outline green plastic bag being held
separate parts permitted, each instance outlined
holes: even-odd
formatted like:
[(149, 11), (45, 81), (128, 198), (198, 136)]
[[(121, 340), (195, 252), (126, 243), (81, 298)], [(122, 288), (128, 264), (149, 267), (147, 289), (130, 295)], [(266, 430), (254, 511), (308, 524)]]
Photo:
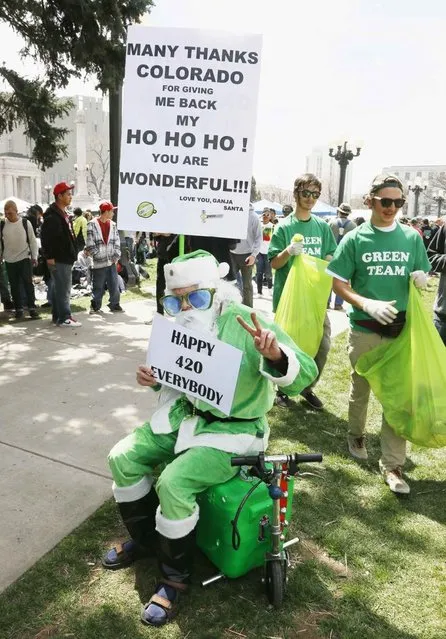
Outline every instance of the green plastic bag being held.
[[(327, 305), (332, 285), (332, 279), (325, 271), (328, 265), (327, 261), (311, 256), (302, 254), (295, 257), (287, 277), (280, 299), (275, 316), (275, 322), (287, 332), (300, 349), (313, 358), (316, 354), (322, 341), (324, 320), (327, 310)], [(303, 241), (303, 236), (294, 236), (292, 241)]]
[(367, 379), (375, 395), (382, 405), (386, 419), (396, 434), (420, 446), (435, 448), (446, 446), (446, 349), (428, 314), (422, 304), (420, 294), (411, 281), (405, 327), (400, 335), (391, 342), (387, 342), (360, 357), (356, 366), (356, 371)]

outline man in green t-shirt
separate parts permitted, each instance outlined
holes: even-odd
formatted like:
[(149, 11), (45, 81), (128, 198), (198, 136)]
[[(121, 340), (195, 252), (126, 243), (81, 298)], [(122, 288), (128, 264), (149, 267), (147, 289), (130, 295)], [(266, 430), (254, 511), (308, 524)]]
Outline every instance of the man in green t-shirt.
[[(331, 260), (336, 248), (336, 241), (328, 224), (316, 216), (312, 215), (311, 211), (320, 195), (321, 189), (321, 182), (315, 175), (308, 173), (296, 178), (294, 185), (294, 196), (296, 203), (295, 212), (284, 219), (275, 229), (268, 251), (268, 257), (273, 268), (276, 269), (273, 293), (273, 311), (276, 311), (294, 256), (304, 253), (326, 260)], [(313, 393), (313, 388), (321, 374), (326, 362), (330, 346), (330, 339), (331, 329), (329, 320), (327, 315), (324, 324), (324, 331), (318, 352), (314, 358), (319, 371), (319, 375), (315, 382), (301, 393), (305, 400), (315, 409), (319, 410), (323, 409), (323, 402)], [(279, 393), (277, 397), (277, 405), (282, 406), (287, 406), (289, 401), (287, 397), (283, 396)], [(301, 234), (304, 238), (302, 242), (292, 242), (294, 234)]]
[[(418, 288), (425, 287), (430, 266), (421, 236), (409, 226), (395, 222), (396, 213), (405, 203), (402, 184), (397, 177), (390, 175), (379, 175), (373, 181), (366, 203), (372, 211), (371, 219), (355, 229), (340, 243), (327, 270), (334, 278), (334, 291), (351, 305), (349, 355), (353, 370), (351, 376), (352, 381), (349, 402), (349, 423), (348, 446), (352, 457), (363, 460), (368, 458), (364, 435), (370, 388), (367, 380), (355, 372), (355, 365), (360, 356), (382, 343), (397, 337), (403, 328), (408, 300), (410, 277)], [(395, 434), (383, 415), (381, 434), (381, 457), (379, 464), (384, 480), (393, 492), (406, 494), (411, 491), (401, 474), (406, 455), (406, 440)]]

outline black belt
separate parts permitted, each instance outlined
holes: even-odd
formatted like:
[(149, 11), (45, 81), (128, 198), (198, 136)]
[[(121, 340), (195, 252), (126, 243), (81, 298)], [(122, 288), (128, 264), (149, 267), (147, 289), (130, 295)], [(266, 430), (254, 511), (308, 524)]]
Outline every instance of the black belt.
[(355, 319), (353, 323), (366, 328), (384, 337), (396, 338), (400, 335), (405, 325), (406, 319), (406, 311), (402, 311), (397, 314), (395, 321), (390, 324), (383, 325), (374, 319), (366, 320), (368, 319), (360, 320)]
[(217, 421), (222, 422), (234, 422), (243, 421), (250, 422), (257, 421), (259, 417), (249, 418), (227, 417), (225, 418), (217, 416), (213, 414), (209, 411), (202, 411), (192, 406), (192, 412), (191, 410), (192, 415), (196, 415), (205, 419), (205, 421), (209, 424)]

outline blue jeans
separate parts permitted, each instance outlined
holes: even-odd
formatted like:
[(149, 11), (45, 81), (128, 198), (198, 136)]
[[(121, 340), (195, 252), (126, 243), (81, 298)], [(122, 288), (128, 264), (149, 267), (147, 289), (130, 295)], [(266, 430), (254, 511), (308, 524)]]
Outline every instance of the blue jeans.
[(256, 276), (257, 290), (260, 295), (262, 291), (263, 278), (265, 277), (267, 285), (270, 290), (272, 287), (272, 272), (270, 263), (266, 254), (258, 253), (256, 260)]
[(68, 264), (57, 262), (54, 266), (49, 266), (51, 277), (51, 299), (53, 323), (61, 324), (67, 319), (71, 317), (70, 298), (72, 279), (72, 264)]
[(335, 295), (335, 306), (342, 306), (344, 302), (343, 298), (342, 298), (336, 294)]
[(441, 320), (437, 318), (434, 319), (434, 324), (439, 333), (442, 340), (446, 347), (446, 321)]
[(96, 311), (100, 310), (106, 286), (109, 292), (109, 307), (114, 308), (120, 304), (120, 295), (117, 274), (116, 263), (109, 266), (101, 268), (93, 269), (92, 286), (92, 294), (91, 307)]

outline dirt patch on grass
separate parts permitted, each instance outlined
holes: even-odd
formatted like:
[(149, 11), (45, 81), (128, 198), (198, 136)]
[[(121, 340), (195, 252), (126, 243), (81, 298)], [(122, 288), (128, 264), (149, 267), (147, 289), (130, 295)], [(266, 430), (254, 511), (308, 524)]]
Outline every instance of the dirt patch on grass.
[(335, 615), (327, 611), (312, 611), (312, 612), (296, 615), (293, 619), (293, 627), (291, 634), (287, 635), (285, 639), (291, 638), (302, 639), (336, 639), (331, 631), (329, 635), (322, 634), (322, 633), (319, 629), (320, 622), (330, 617), (334, 617)]
[(304, 560), (316, 559), (316, 560), (330, 569), (337, 577), (344, 578), (348, 578), (352, 576), (348, 567), (347, 556), (343, 563), (330, 557), (320, 546), (310, 539), (303, 539), (301, 536), (301, 541), (297, 546), (300, 557)]

